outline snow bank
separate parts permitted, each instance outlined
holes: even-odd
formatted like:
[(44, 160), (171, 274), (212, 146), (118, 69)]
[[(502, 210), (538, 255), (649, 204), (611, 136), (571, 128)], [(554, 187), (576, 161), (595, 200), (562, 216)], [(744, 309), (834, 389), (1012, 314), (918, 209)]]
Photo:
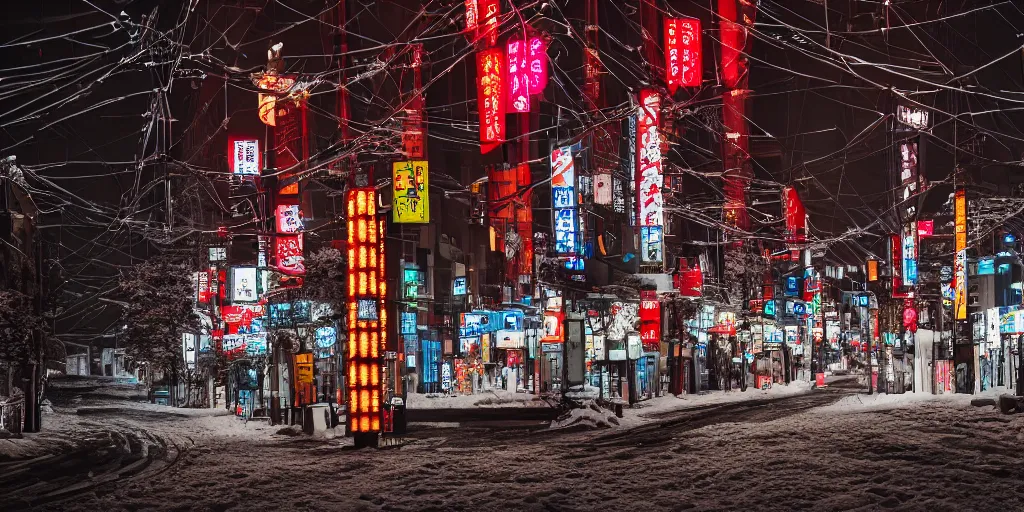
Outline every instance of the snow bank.
[(492, 390), (488, 392), (470, 395), (461, 395), (449, 396), (439, 395), (409, 394), (406, 403), (407, 409), (461, 409), (481, 407), (548, 407), (549, 405), (538, 397), (527, 393), (517, 393), (501, 390)]
[(998, 399), (998, 395), (1005, 391), (992, 389), (976, 395), (966, 394), (943, 394), (935, 395), (928, 393), (880, 394), (867, 395), (861, 394), (847, 396), (831, 405), (820, 408), (816, 410), (823, 413), (839, 414), (886, 410), (907, 407), (919, 406), (923, 404), (938, 405), (949, 407), (969, 407), (972, 400), (979, 398), (989, 398)]

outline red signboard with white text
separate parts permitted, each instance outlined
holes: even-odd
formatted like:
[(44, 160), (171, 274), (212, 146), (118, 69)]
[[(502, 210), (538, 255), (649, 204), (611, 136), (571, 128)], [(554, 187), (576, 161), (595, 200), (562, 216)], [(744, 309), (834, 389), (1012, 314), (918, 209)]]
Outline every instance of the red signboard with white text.
[(786, 232), (786, 240), (790, 243), (800, 243), (806, 241), (806, 212), (795, 188), (789, 186), (783, 187), (783, 198), (785, 210)]
[(276, 266), (279, 271), (285, 274), (292, 275), (301, 275), (305, 273), (303, 250), (303, 242), (302, 233), (295, 235), (280, 235), (275, 238), (275, 246)]
[(680, 87), (700, 87), (702, 79), (701, 25), (698, 19), (665, 18), (664, 23), (664, 43), (666, 63), (666, 84), (671, 95)]
[(526, 40), (508, 41), (507, 48), (508, 71), (507, 80), (507, 108), (509, 112), (520, 113), (530, 112), (530, 98), (528, 53)]

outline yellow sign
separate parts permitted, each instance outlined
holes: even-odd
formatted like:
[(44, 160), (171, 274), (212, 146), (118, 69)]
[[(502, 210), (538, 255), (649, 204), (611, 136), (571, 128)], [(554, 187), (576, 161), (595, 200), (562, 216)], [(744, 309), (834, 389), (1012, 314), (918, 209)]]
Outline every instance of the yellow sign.
[(295, 354), (296, 384), (311, 384), (313, 381), (313, 369), (312, 354), (309, 353)]
[(958, 190), (955, 195), (954, 206), (955, 238), (954, 287), (954, 319), (959, 320), (967, 320), (967, 223), (966, 219), (967, 215), (966, 195), (964, 190)]
[(393, 163), (393, 182), (392, 186), (393, 196), (393, 220), (397, 223), (429, 223), (428, 161), (405, 161)]

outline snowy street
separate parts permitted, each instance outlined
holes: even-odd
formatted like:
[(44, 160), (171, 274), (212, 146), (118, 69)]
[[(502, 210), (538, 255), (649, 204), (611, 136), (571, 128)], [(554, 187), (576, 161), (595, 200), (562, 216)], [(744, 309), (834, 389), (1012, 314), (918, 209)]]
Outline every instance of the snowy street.
[[(58, 406), (47, 418), (90, 440), (73, 451), (0, 464), (0, 509), (13, 510), (34, 506), (37, 510), (229, 510), (257, 502), (272, 510), (472, 510), (486, 509), (629, 510), (644, 502), (650, 509), (848, 510), (890, 508), (905, 510), (1015, 510), (1024, 506), (1024, 494), (1016, 484), (1024, 475), (1024, 465), (1016, 451), (1024, 418), (1000, 415), (993, 407), (971, 408), (969, 395), (863, 395), (850, 380), (826, 389), (743, 400), (712, 400), (700, 405), (629, 410), (619, 427), (594, 428), (595, 421), (573, 421), (569, 427), (537, 430), (414, 425), (403, 447), (356, 451), (345, 437), (277, 436), (277, 427), (243, 422), (215, 411), (177, 409), (108, 400), (104, 408), (79, 399), (78, 408), (91, 408), (92, 413), (74, 415)], [(588, 409), (573, 415), (591, 419), (609, 414)]]

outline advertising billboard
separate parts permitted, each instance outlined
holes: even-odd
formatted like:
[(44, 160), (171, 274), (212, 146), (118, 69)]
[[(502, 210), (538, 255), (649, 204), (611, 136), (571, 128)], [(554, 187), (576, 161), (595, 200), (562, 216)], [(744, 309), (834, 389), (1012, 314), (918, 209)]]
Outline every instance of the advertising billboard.
[(393, 163), (393, 221), (397, 223), (429, 223), (429, 189), (428, 178), (429, 170), (427, 161), (405, 161)]

